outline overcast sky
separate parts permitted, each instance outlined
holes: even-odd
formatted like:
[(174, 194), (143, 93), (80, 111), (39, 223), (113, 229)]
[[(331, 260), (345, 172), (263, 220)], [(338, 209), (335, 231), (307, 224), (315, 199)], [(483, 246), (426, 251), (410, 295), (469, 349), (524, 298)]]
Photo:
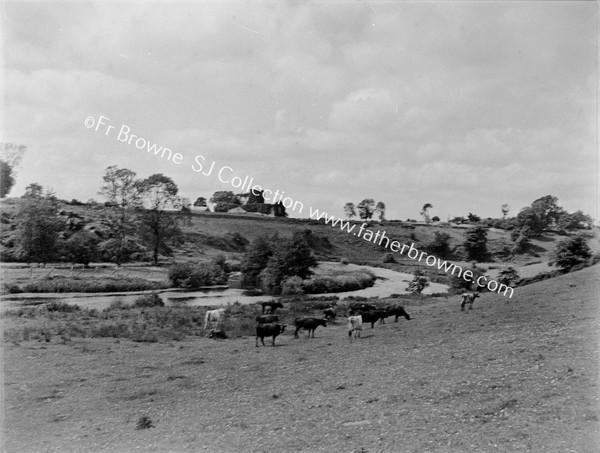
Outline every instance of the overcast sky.
[[(102, 199), (97, 193), (107, 165), (131, 168), (142, 178), (158, 172), (173, 178), (184, 197), (211, 196), (217, 189), (239, 191), (220, 181), (215, 171), (225, 166), (267, 188), (281, 191), (304, 204), (342, 216), (344, 203), (370, 197), (387, 205), (387, 218), (417, 218), (424, 203), (432, 203), (431, 214), (443, 219), (470, 213), (499, 218), (503, 202), (510, 204), (512, 216), (535, 199), (551, 193), (569, 211), (580, 209), (597, 218), (597, 3), (592, 1), (431, 2), (170, 2), (150, 3), (132, 2), (5, 2), (3, 8), (4, 75), (3, 80), (3, 141), (28, 145), (12, 196), (20, 196), (31, 181), (53, 187), (60, 199)], [(123, 124), (144, 141), (181, 153), (183, 160), (178, 164), (116, 140)], [(216, 160), (214, 173), (206, 177), (192, 169), (196, 155), (203, 155), (207, 165)], [(110, 117), (107, 127), (85, 128), (85, 118)]]

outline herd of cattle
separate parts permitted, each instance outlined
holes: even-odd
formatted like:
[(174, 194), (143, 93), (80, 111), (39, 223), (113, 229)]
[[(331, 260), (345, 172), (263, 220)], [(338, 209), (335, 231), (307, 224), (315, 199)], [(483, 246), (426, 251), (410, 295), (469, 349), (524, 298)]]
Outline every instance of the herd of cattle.
[[(363, 323), (370, 324), (372, 329), (377, 321), (384, 324), (386, 318), (394, 316), (397, 323), (399, 317), (403, 317), (410, 321), (410, 315), (400, 306), (378, 307), (372, 304), (364, 303), (353, 303), (349, 305), (348, 334), (351, 339), (354, 332), (354, 337), (359, 337), (362, 330)], [(262, 302), (262, 314), (256, 317), (256, 347), (260, 339), (264, 347), (264, 337), (271, 338), (274, 347), (276, 337), (285, 331), (287, 324), (280, 322), (279, 316), (275, 313), (278, 308), (283, 308), (283, 303), (275, 301)], [(294, 337), (298, 339), (298, 332), (303, 329), (307, 331), (309, 338), (314, 338), (315, 330), (320, 326), (326, 327), (329, 322), (334, 322), (337, 317), (336, 311), (332, 306), (323, 310), (323, 318), (309, 317), (297, 317), (294, 321), (295, 328)], [(218, 329), (225, 314), (225, 308), (207, 311), (205, 317), (205, 329), (212, 328), (209, 338), (227, 338), (222, 330)]]

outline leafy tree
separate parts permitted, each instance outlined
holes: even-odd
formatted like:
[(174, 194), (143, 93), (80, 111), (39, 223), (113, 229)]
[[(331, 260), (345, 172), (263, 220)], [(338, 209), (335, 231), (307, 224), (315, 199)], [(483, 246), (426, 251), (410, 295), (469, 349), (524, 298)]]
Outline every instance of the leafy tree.
[(433, 208), (433, 205), (429, 203), (427, 203), (423, 205), (423, 207), (421, 213), (420, 213), (423, 217), (426, 223), (427, 224), (431, 223), (431, 220), (429, 214), (429, 209)]
[(226, 212), (231, 209), (241, 205), (239, 198), (231, 191), (216, 191), (210, 199), (210, 202), (214, 204), (214, 212)]
[(18, 145), (11, 143), (0, 143), (1, 154), (0, 161), (0, 198), (4, 198), (10, 191), (15, 183), (16, 169), (18, 167), (27, 148), (23, 145)]
[(380, 201), (376, 204), (375, 211), (376, 212), (379, 214), (379, 218), (381, 221), (385, 220), (385, 213), (386, 207), (384, 203)]
[(475, 223), (480, 221), (481, 220), (480, 216), (474, 215), (476, 214), (469, 213), (468, 218), (469, 222)]
[(3, 160), (0, 160), (0, 198), (3, 198), (9, 193), (15, 182), (15, 180), (12, 174), (13, 171), (9, 164)]
[(194, 202), (193, 206), (198, 207), (207, 207), (206, 197), (198, 197), (196, 201)]
[(483, 261), (487, 258), (487, 227), (479, 226), (467, 229), (464, 246), (470, 260)]
[(96, 235), (85, 231), (79, 231), (71, 236), (65, 243), (64, 249), (66, 253), (66, 257), (70, 262), (83, 264), (86, 266), (98, 257), (98, 246), (99, 240)]
[(478, 278), (485, 275), (485, 270), (477, 266), (474, 261), (469, 269), (472, 272), (473, 276), (470, 280), (465, 280), (462, 275), (454, 274), (448, 276), (450, 286), (456, 291), (471, 291), (474, 289), (478, 290), (481, 288), (478, 287), (476, 282)]
[(557, 223), (561, 216), (564, 215), (564, 210), (557, 205), (558, 198), (548, 195), (534, 201), (531, 206), (522, 209), (517, 216), (517, 220), (519, 227), (528, 226), (535, 235), (542, 234), (544, 230)]
[(425, 288), (429, 286), (429, 282), (427, 278), (425, 273), (421, 270), (414, 270), (414, 276), (413, 280), (409, 284), (408, 289), (410, 292), (420, 294)]
[(556, 266), (564, 270), (579, 264), (585, 263), (592, 255), (591, 251), (584, 237), (580, 236), (576, 236), (564, 240), (558, 243), (554, 253), (554, 261)]
[(273, 249), (273, 255), (270, 257), (266, 267), (260, 274), (260, 278), (266, 290), (272, 294), (281, 294), (281, 284), (286, 277), (298, 276), (302, 279), (306, 279), (312, 275), (312, 268), (318, 264), (301, 232), (296, 232), (291, 239), (281, 240), (274, 244)]
[(99, 192), (107, 198), (110, 210), (105, 212), (101, 222), (111, 231), (113, 240), (108, 244), (104, 244), (103, 248), (111, 251), (112, 260), (118, 265), (128, 258), (125, 252), (125, 241), (131, 241), (131, 236), (135, 233), (136, 221), (133, 211), (141, 206), (142, 190), (141, 180), (137, 179), (134, 171), (125, 168), (120, 169), (116, 166), (111, 166), (106, 169), (105, 177), (103, 177), (104, 183)]
[(501, 206), (501, 210), (503, 218), (504, 219), (505, 219), (509, 212), (510, 208), (508, 204), (502, 204)]
[(434, 234), (434, 239), (427, 247), (428, 251), (432, 254), (436, 255), (443, 258), (446, 258), (450, 256), (450, 245), (449, 243), (450, 235), (446, 233), (437, 231)]
[(346, 215), (350, 220), (351, 218), (356, 216), (356, 210), (355, 205), (351, 202), (347, 202), (344, 207), (344, 211)]
[(32, 183), (27, 186), (25, 190), (25, 194), (21, 197), (25, 198), (40, 199), (43, 195), (43, 188), (40, 184), (36, 183)]
[(155, 174), (140, 182), (140, 194), (147, 208), (141, 211), (139, 215), (139, 233), (142, 241), (150, 245), (154, 265), (158, 265), (158, 258), (160, 251), (168, 255), (172, 252), (167, 242), (181, 235), (179, 224), (181, 213), (167, 212), (167, 208), (179, 208), (178, 188), (172, 179), (162, 174)]
[(241, 269), (243, 276), (243, 284), (250, 286), (257, 286), (258, 282), (258, 277), (262, 271), (266, 268), (270, 258), (273, 254), (271, 242), (267, 236), (258, 236), (248, 247), (241, 264)]
[(373, 215), (375, 203), (373, 199), (364, 199), (358, 204), (357, 208), (360, 219), (365, 220), (371, 219)]
[(502, 270), (499, 274), (497, 280), (500, 283), (508, 286), (512, 286), (512, 285), (520, 280), (520, 277), (516, 269), (512, 267), (507, 268)]
[(580, 229), (590, 229), (593, 224), (593, 221), (591, 217), (585, 214), (580, 210), (579, 210), (574, 213), (570, 214), (565, 212), (561, 215), (557, 223), (558, 229), (562, 231), (570, 231)]
[(57, 214), (57, 202), (52, 197), (41, 197), (21, 199), (15, 216), (14, 225), (10, 240), (14, 245), (13, 254), (17, 259), (28, 262), (40, 262), (45, 263), (56, 259), (58, 255), (59, 234), (62, 224)]
[(440, 220), (441, 219), (437, 216), (433, 216), (435, 217), (432, 217), (431, 221), (434, 222), (439, 222)]

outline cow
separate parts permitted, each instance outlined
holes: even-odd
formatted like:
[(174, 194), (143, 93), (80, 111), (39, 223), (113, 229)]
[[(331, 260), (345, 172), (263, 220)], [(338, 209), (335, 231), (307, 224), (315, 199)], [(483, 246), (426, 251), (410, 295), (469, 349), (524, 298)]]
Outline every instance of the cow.
[(355, 339), (356, 337), (360, 337), (360, 334), (362, 330), (362, 325), (363, 323), (361, 314), (356, 316), (352, 316), (348, 317), (348, 332), (350, 340), (352, 337), (352, 332), (354, 332)]
[(274, 347), (275, 343), (275, 338), (280, 334), (282, 334), (287, 326), (287, 324), (273, 323), (267, 324), (257, 324), (256, 329), (256, 347), (258, 347), (258, 339), (260, 338), (264, 347), (264, 337), (273, 337), (272, 344)]
[(205, 322), (204, 329), (207, 329), (210, 323), (212, 329), (218, 328), (224, 317), (225, 308), (219, 308), (221, 309), (211, 310), (207, 311), (205, 315)]
[(330, 307), (323, 310), (323, 311), (325, 318), (328, 322), (334, 322), (336, 318), (336, 313), (334, 309), (335, 308)]
[(211, 330), (211, 331), (208, 338), (217, 339), (226, 339), (228, 338), (224, 330), (220, 329), (216, 330)]
[(258, 324), (263, 324), (279, 322), (279, 316), (274, 314), (269, 314), (265, 315), (259, 315), (255, 318)]
[(267, 313), (275, 313), (276, 308), (283, 308), (283, 304), (281, 302), (273, 301), (270, 301), (266, 302), (262, 302), (262, 314), (265, 314), (266, 307), (269, 307), (269, 312)]
[(398, 318), (403, 315), (407, 320), (411, 319), (409, 314), (406, 312), (402, 306), (393, 306), (386, 309), (387, 315), (388, 316), (394, 316), (395, 318), (395, 322), (398, 322)]
[(374, 326), (375, 322), (381, 319), (383, 319), (383, 317), (387, 316), (387, 312), (383, 310), (373, 310), (369, 311), (359, 312), (357, 314), (361, 315), (363, 323), (371, 323), (371, 327), (374, 328)]
[(466, 303), (467, 304), (469, 304), (469, 308), (467, 312), (473, 307), (473, 304), (476, 298), (480, 297), (480, 294), (476, 292), (471, 292), (469, 293), (464, 293), (460, 296), (462, 296), (463, 300), (461, 304), (461, 311), (464, 311)]
[(312, 338), (314, 338), (314, 333), (317, 327), (321, 325), (327, 327), (327, 319), (312, 318), (308, 318), (296, 318), (294, 322), (295, 326), (295, 335), (294, 333), (295, 338), (299, 338), (298, 336), (298, 332), (300, 329), (304, 329), (308, 331), (309, 339), (312, 331)]

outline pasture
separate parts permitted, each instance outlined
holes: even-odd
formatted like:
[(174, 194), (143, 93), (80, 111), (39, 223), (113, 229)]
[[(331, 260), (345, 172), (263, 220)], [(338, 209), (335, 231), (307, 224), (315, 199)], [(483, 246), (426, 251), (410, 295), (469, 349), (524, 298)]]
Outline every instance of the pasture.
[[(519, 288), (512, 300), (485, 292), (468, 313), (460, 312), (460, 296), (401, 301), (413, 319), (364, 328), (362, 339), (348, 340), (345, 322), (318, 328), (312, 340), (302, 330), (294, 340), (291, 318), (284, 334), (278, 337), (276, 346), (256, 347), (254, 337), (220, 340), (189, 337), (181, 341), (142, 343), (119, 339), (75, 338), (65, 343), (58, 338), (47, 341), (3, 342), (4, 390), (4, 451), (11, 452), (113, 451), (304, 452), (447, 452), (518, 451), (595, 452), (599, 443), (600, 405), (598, 387), (599, 360), (598, 266)], [(18, 321), (5, 317), (4, 329)]]

